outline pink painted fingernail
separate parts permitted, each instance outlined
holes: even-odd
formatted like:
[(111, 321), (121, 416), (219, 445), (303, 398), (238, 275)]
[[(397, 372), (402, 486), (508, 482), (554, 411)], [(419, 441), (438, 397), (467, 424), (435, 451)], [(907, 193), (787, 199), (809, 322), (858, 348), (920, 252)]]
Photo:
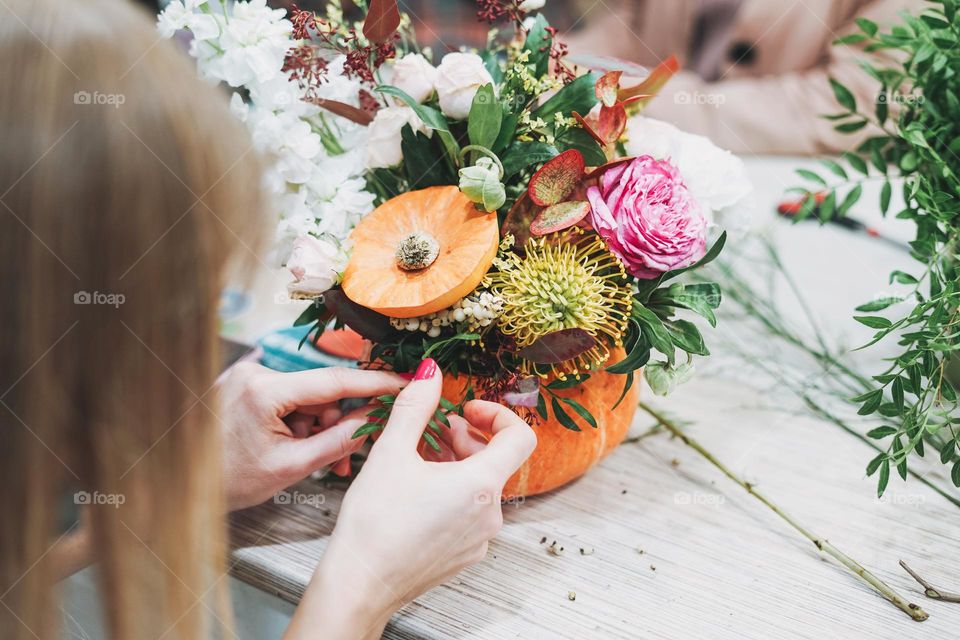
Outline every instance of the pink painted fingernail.
[(425, 358), (420, 364), (417, 369), (416, 374), (413, 379), (413, 380), (417, 381), (430, 379), (435, 375), (437, 368), (436, 362), (431, 358)]

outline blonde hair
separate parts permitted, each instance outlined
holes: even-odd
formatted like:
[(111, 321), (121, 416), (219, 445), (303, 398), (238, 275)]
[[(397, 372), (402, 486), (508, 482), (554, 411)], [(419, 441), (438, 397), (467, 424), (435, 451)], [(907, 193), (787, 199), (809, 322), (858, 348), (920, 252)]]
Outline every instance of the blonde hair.
[(4, 638), (53, 638), (60, 626), (50, 548), (71, 526), (75, 504), (86, 504), (106, 619), (113, 638), (200, 638), (229, 620), (225, 573), (225, 510), (219, 456), (220, 430), (212, 386), (218, 367), (216, 308), (229, 257), (238, 243), (257, 246), (261, 216), (260, 171), (244, 127), (229, 114), (225, 93), (199, 80), (188, 56), (171, 41), (160, 41), (149, 15), (125, 1), (6, 0), (0, 7), (0, 131), (0, 259), (4, 281), (0, 313), (0, 489), (0, 629)]

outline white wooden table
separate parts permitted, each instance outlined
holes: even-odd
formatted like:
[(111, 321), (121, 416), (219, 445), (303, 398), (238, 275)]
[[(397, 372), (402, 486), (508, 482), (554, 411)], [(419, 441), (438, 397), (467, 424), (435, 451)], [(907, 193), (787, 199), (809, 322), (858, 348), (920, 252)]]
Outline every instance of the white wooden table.
[[(862, 472), (873, 452), (859, 440), (806, 412), (794, 393), (747, 368), (729, 353), (742, 347), (758, 350), (772, 367), (799, 367), (798, 360), (721, 314), (722, 332), (706, 337), (716, 355), (691, 382), (653, 404), (677, 420), (713, 454), (807, 526), (856, 559), (930, 614), (928, 622), (914, 622), (818, 550), (683, 443), (661, 432), (623, 446), (582, 479), (558, 491), (505, 507), (505, 525), (485, 561), (405, 607), (388, 625), (386, 638), (556, 639), (615, 638), (728, 638), (766, 640), (780, 638), (956, 638), (960, 633), (960, 605), (930, 601), (896, 563), (902, 558), (943, 589), (960, 591), (959, 509), (914, 478), (905, 485), (895, 478), (882, 502), (875, 497), (874, 480)], [(291, 490), (291, 504), (268, 503), (232, 516), (234, 590), (242, 638), (277, 637), (325, 547), (336, 518), (343, 489), (308, 480)], [(911, 266), (907, 255), (882, 243), (835, 227), (791, 226), (771, 214), (784, 189), (793, 184), (794, 159), (757, 159), (749, 162), (758, 190), (758, 230), (773, 238), (830, 341), (856, 345), (868, 334), (849, 319), (853, 307), (881, 291), (891, 268)], [(275, 305), (273, 291), (285, 278), (266, 277), (251, 313), (234, 327), (240, 338), (287, 323), (297, 310)], [(875, 198), (869, 193), (851, 215), (875, 223)], [(800, 317), (799, 305), (780, 287), (785, 314)], [(862, 353), (854, 363), (873, 374), (878, 355)], [(638, 434), (650, 429), (655, 420), (640, 411), (633, 429)], [(935, 465), (927, 479), (958, 495)], [(908, 238), (909, 228), (882, 221), (881, 228)], [(546, 547), (555, 540), (566, 552), (556, 557)], [(869, 427), (851, 421), (862, 433)]]

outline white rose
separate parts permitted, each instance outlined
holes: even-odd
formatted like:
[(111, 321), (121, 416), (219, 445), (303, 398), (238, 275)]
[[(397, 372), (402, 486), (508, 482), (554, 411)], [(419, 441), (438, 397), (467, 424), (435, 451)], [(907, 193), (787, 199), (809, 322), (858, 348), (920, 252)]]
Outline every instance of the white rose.
[(336, 284), (344, 267), (344, 257), (339, 248), (332, 242), (321, 240), (313, 236), (308, 235), (298, 237), (294, 242), (290, 256), (287, 262), (287, 267), (296, 280), (287, 287), (291, 297), (299, 299), (311, 299), (316, 298)]
[(474, 54), (456, 52), (445, 55), (437, 69), (436, 88), (442, 113), (446, 116), (455, 120), (466, 120), (475, 94), (480, 87), (486, 84), (492, 84), (493, 80), (480, 57)]
[(423, 122), (410, 107), (403, 106), (396, 106), (379, 109), (368, 128), (367, 155), (366, 161), (368, 168), (383, 168), (395, 166), (402, 161), (401, 137), (401, 131), (404, 125), (409, 124), (413, 129), (430, 135)]
[(671, 124), (650, 118), (637, 116), (629, 119), (626, 131), (627, 139), (625, 147), (629, 155), (649, 155), (659, 159), (668, 158), (678, 167), (688, 188), (712, 222), (730, 231), (741, 231), (748, 227), (754, 205), (751, 199), (753, 187), (747, 176), (744, 164), (739, 157), (715, 145), (706, 137), (685, 132)]
[(393, 65), (393, 76), (390, 83), (405, 92), (418, 103), (422, 103), (434, 92), (437, 75), (437, 70), (420, 54), (407, 54)]

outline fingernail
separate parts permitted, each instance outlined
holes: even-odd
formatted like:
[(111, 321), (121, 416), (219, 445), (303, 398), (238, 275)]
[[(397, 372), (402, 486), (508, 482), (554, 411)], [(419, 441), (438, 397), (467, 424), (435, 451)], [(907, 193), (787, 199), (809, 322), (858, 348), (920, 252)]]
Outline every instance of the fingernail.
[(415, 378), (413, 373), (400, 373), (396, 375), (398, 375), (402, 378), (406, 380), (411, 381)]
[(417, 369), (416, 374), (413, 379), (417, 381), (429, 379), (435, 375), (437, 368), (436, 362), (431, 358), (425, 358), (420, 364)]

